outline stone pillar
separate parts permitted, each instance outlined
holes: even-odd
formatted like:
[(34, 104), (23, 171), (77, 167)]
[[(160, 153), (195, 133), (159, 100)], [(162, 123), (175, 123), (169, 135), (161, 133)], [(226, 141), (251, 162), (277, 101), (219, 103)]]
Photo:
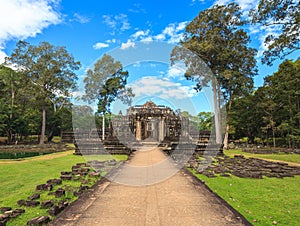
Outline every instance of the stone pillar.
[(159, 122), (158, 130), (159, 134), (159, 142), (163, 141), (165, 136), (165, 123), (163, 118), (161, 118)]
[(154, 139), (158, 140), (159, 136), (159, 130), (158, 132), (159, 123), (157, 119), (156, 118), (153, 122), (152, 127), (152, 131), (153, 135), (152, 135)]
[(142, 121), (138, 120), (136, 122), (136, 139), (140, 141), (141, 139), (142, 141), (142, 131), (141, 122)]

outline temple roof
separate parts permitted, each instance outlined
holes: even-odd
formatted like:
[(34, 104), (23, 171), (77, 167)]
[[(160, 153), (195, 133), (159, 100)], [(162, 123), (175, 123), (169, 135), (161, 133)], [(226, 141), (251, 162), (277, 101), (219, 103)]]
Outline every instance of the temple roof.
[(142, 108), (156, 108), (157, 106), (154, 102), (150, 100), (151, 101), (147, 101), (143, 106), (142, 104)]

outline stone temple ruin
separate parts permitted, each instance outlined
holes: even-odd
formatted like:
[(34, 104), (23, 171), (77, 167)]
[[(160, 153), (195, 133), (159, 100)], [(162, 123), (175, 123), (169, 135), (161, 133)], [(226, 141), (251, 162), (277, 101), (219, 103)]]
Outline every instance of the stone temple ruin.
[(75, 154), (129, 154), (133, 151), (138, 149), (139, 146), (147, 144), (156, 144), (167, 148), (165, 150), (168, 155), (172, 150), (180, 148), (183, 152), (188, 149), (189, 152), (204, 152), (208, 145), (210, 137), (210, 131), (199, 131), (190, 124), (189, 119), (182, 116), (179, 112), (175, 112), (169, 107), (161, 105), (156, 105), (153, 101), (149, 101), (144, 104), (131, 107), (128, 109), (126, 115), (122, 115), (121, 111), (119, 115), (115, 116), (110, 123), (110, 128), (105, 128), (105, 140), (101, 140), (102, 131), (98, 129), (94, 131), (77, 131), (73, 133), (65, 133), (63, 140), (69, 139), (74, 141), (76, 148)]
[(162, 142), (167, 139), (170, 140), (176, 140), (181, 134), (182, 123), (182, 119), (179, 114), (177, 114), (169, 107), (161, 105), (156, 105), (153, 101), (149, 101), (142, 105), (138, 105), (131, 107), (127, 110), (127, 113), (124, 117), (121, 113), (112, 123), (112, 127), (115, 128), (115, 132), (118, 137), (128, 138), (134, 136), (135, 141), (156, 142)]

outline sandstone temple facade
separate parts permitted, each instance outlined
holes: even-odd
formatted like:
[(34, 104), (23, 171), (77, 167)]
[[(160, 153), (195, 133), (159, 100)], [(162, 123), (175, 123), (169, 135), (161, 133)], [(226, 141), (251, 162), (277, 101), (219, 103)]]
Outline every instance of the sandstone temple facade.
[(154, 141), (161, 142), (166, 139), (173, 140), (179, 137), (182, 133), (182, 126), (185, 121), (188, 122), (188, 120), (184, 120), (179, 113), (177, 114), (169, 107), (161, 105), (156, 105), (153, 101), (149, 101), (142, 105), (137, 105), (129, 108), (125, 116), (120, 113), (118, 118), (113, 121), (113, 127), (115, 131), (116, 129), (119, 136), (121, 132), (124, 137), (126, 132), (129, 137), (133, 135), (137, 141)]

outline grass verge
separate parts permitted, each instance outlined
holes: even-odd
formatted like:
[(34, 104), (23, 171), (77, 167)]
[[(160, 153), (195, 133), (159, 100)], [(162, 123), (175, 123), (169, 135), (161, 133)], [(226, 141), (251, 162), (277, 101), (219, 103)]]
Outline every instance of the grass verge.
[(258, 225), (262, 226), (269, 225), (275, 225), (294, 226), (299, 224), (300, 209), (299, 206), (300, 199), (299, 194), (300, 180), (300, 176), (292, 178), (286, 178), (282, 179), (274, 178), (254, 179), (240, 178), (234, 176), (228, 177), (223, 177), (209, 178), (203, 175), (197, 174), (194, 170), (190, 170), (194, 175), (202, 181), (229, 204), (243, 215), (250, 222), (254, 225)]
[[(20, 208), (17, 204), (17, 200), (23, 199), (27, 200), (28, 197), (34, 193), (37, 185), (45, 183), (47, 180), (60, 177), (60, 171), (70, 171), (74, 164), (86, 162), (85, 157), (73, 155), (70, 151), (62, 155), (62, 153), (53, 154), (51, 158), (44, 156), (37, 157), (18, 162), (8, 164), (4, 162), (0, 163), (0, 206), (2, 207), (6, 206), (14, 208)], [(39, 206), (34, 208), (30, 207), (26, 207), (24, 208), (26, 212), (17, 218), (12, 222), (8, 222), (7, 225), (25, 225), (28, 220), (34, 217), (44, 215), (48, 215), (47, 210), (41, 209)], [(118, 160), (126, 160), (127, 156), (125, 155), (105, 155), (99, 158), (99, 160), (107, 160), (112, 157)], [(79, 181), (69, 181), (62, 184), (64, 188), (81, 186)], [(42, 192), (40, 200), (46, 200), (54, 197), (47, 194), (50, 192)], [(71, 202), (76, 199), (71, 192), (67, 193), (64, 198), (69, 198)], [(90, 186), (97, 181), (91, 181)]]
[(283, 153), (265, 154), (256, 154), (244, 152), (242, 150), (238, 149), (234, 149), (230, 150), (224, 150), (224, 154), (225, 154), (230, 157), (232, 157), (235, 155), (243, 155), (247, 158), (251, 157), (255, 158), (259, 158), (272, 160), (288, 162), (300, 164), (300, 155), (298, 154), (287, 154)]

